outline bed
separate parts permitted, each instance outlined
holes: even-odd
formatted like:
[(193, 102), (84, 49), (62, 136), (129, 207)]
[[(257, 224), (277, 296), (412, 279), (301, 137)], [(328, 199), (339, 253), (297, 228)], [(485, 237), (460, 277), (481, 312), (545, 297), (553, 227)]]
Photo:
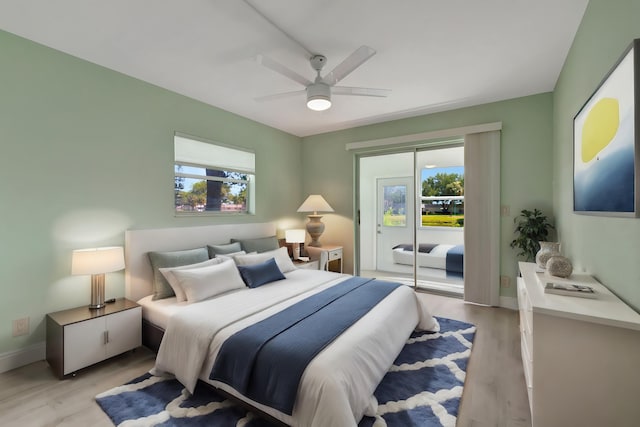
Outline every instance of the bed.
[(174, 297), (153, 300), (151, 286), (153, 271), (146, 255), (150, 251), (171, 251), (191, 248), (204, 244), (229, 242), (232, 237), (267, 236), (275, 234), (275, 224), (266, 223), (235, 226), (190, 227), (181, 229), (135, 230), (126, 232), (126, 296), (139, 301), (143, 308), (145, 344), (159, 349), (155, 371), (174, 375), (192, 392), (198, 381), (208, 384), (245, 403), (271, 419), (287, 425), (300, 426), (355, 426), (363, 415), (374, 415), (378, 405), (372, 393), (415, 328), (437, 330), (437, 323), (411, 289), (405, 286), (395, 287), (372, 308), (317, 353), (302, 373), (291, 412), (247, 397), (227, 382), (212, 377), (212, 371), (220, 353), (230, 340), (255, 325), (299, 306), (299, 301), (308, 301), (347, 285), (352, 281), (368, 281), (343, 274), (294, 268), (283, 273), (284, 278), (253, 288), (238, 288), (195, 303), (180, 302)]
[[(423, 267), (446, 270), (449, 273), (463, 274), (464, 268), (464, 245), (442, 244), (425, 244), (418, 245), (417, 263), (419, 267)], [(412, 244), (399, 244), (392, 248), (393, 259), (396, 264), (413, 265), (414, 261), (414, 253)]]

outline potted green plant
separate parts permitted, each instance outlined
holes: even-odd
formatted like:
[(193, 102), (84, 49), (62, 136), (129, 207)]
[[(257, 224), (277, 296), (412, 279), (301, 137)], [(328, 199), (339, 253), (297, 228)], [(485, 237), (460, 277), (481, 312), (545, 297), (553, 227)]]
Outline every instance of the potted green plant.
[(535, 260), (536, 253), (540, 250), (539, 242), (546, 240), (550, 230), (555, 228), (540, 210), (536, 209), (532, 210), (523, 209), (518, 217), (514, 218), (516, 238), (509, 244), (513, 248), (519, 248), (518, 256), (524, 257), (526, 261), (531, 261)]

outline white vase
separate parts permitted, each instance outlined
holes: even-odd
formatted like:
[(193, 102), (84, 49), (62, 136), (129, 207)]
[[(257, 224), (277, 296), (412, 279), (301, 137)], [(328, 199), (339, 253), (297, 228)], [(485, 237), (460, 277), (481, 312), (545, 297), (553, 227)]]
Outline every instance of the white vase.
[(560, 242), (550, 242), (540, 241), (540, 250), (536, 254), (535, 259), (537, 264), (539, 268), (544, 269), (546, 268), (546, 263), (550, 257), (556, 255), (560, 255)]

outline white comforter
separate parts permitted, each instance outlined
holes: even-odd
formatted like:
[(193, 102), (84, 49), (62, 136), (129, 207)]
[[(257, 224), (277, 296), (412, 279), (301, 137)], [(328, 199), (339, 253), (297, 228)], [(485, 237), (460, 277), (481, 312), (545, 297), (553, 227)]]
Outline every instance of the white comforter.
[[(303, 374), (294, 409), (291, 416), (244, 398), (249, 403), (289, 425), (296, 426), (355, 426), (363, 415), (374, 415), (378, 406), (373, 392), (414, 329), (437, 330), (439, 326), (410, 288), (403, 285), (393, 292), (315, 357)], [(223, 341), (236, 332), (279, 311), (313, 294), (336, 284), (350, 276), (329, 272), (300, 269), (286, 274), (287, 279), (252, 289), (241, 290), (188, 306), (170, 318), (156, 361), (155, 373), (171, 373), (192, 393), (199, 378), (206, 382), (242, 398), (239, 394), (228, 385), (207, 379)]]

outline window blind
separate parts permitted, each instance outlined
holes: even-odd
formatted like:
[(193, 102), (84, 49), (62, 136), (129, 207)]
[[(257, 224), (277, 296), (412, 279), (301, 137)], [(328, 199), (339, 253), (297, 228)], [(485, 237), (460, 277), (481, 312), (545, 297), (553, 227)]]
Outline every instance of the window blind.
[(255, 153), (250, 151), (226, 146), (210, 142), (203, 142), (176, 134), (174, 140), (174, 150), (175, 162), (200, 165), (221, 170), (228, 170), (252, 174), (255, 174)]

